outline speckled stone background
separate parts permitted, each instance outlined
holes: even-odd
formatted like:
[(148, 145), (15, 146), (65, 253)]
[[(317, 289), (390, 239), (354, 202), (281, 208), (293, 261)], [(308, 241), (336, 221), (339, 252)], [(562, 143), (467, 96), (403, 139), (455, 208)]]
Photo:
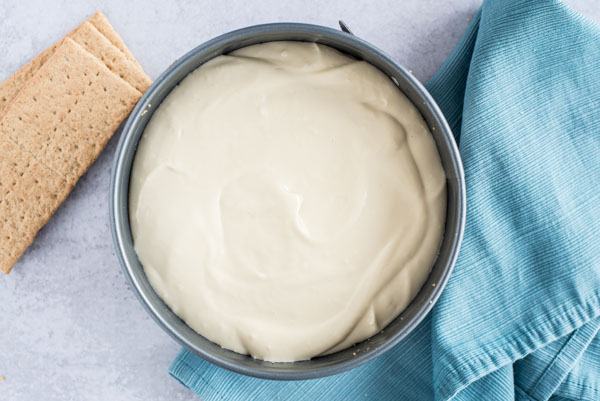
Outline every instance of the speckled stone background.
[[(119, 132), (97, 162), (79, 182), (76, 188), (8, 276), (0, 276), (0, 401), (39, 400), (192, 400), (196, 397), (167, 375), (167, 369), (179, 347), (151, 321), (126, 284), (113, 250), (108, 223), (108, 189), (110, 169)], [(449, 54), (480, 4), (480, 0), (387, 0), (378, 2), (337, 0), (326, 1), (298, 0), (287, 2), (274, 0), (140, 1), (0, 0), (0, 81), (39, 52), (57, 40), (99, 8), (105, 13), (150, 76), (154, 79), (175, 59), (202, 42), (227, 31), (254, 24), (282, 21), (307, 22), (336, 27), (338, 19), (343, 19), (356, 34), (386, 51), (423, 81), (430, 77)], [(568, 4), (595, 20), (600, 22), (600, 3), (596, 0), (567, 0)]]

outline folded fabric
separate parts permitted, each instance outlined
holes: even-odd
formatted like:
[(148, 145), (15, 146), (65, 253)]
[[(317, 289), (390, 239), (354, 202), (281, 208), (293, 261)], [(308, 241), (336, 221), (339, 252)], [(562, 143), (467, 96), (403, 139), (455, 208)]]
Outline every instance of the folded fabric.
[(206, 401), (264, 399), (299, 400), (346, 400), (357, 399), (396, 400), (493, 400), (600, 399), (600, 179), (600, 27), (555, 0), (489, 0), (484, 3), (454, 52), (427, 86), (445, 114), (458, 140), (466, 175), (468, 209), (464, 243), (456, 267), (444, 293), (427, 319), (398, 346), (366, 365), (332, 377), (302, 382), (275, 382), (241, 376), (216, 367), (183, 350), (170, 367), (170, 374)]

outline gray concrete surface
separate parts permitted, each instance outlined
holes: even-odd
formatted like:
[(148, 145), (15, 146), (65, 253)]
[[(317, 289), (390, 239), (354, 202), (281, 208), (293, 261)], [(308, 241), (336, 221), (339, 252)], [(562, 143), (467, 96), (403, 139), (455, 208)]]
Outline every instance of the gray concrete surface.
[[(107, 200), (110, 169), (118, 137), (118, 132), (102, 156), (80, 181), (76, 188), (8, 276), (0, 276), (0, 400), (18, 401), (25, 400), (192, 400), (196, 397), (167, 375), (167, 368), (180, 348), (150, 320), (126, 284), (113, 250), (109, 229)], [(336, 27), (338, 19), (344, 19), (356, 34), (386, 51), (423, 81), (432, 75), (449, 54), (480, 4), (480, 0), (386, 0), (377, 2), (337, 0), (319, 2), (314, 0), (190, 1), (171, 2), (162, 0), (126, 1), (119, 0), (93, 1), (0, 0), (0, 81), (39, 52), (57, 40), (98, 8), (105, 13), (151, 77), (155, 78), (175, 59), (197, 45), (221, 33), (253, 24), (282, 21), (307, 22)], [(569, 5), (600, 22), (600, 5), (597, 0), (567, 0)]]

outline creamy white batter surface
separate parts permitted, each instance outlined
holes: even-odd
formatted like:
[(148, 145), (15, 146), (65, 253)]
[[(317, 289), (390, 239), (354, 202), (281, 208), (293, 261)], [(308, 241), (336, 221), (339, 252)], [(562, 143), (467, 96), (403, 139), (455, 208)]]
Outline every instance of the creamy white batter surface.
[(239, 49), (227, 56), (217, 57), (194, 71), (166, 98), (152, 118), (139, 145), (132, 172), (130, 192), (130, 218), (135, 247), (145, 271), (158, 295), (195, 331), (228, 349), (270, 361), (302, 360), (343, 349), (380, 331), (408, 305), (426, 280), (436, 256), (445, 224), (446, 180), (434, 141), (418, 111), (384, 74), (366, 62), (357, 61), (326, 46), (297, 42), (273, 42)]

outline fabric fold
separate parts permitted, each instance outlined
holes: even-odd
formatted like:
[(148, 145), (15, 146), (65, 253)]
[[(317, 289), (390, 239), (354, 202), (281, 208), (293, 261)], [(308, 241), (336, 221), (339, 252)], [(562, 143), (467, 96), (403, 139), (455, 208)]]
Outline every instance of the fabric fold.
[[(600, 31), (597, 26), (557, 1), (486, 1), (481, 9), (477, 35), (470, 35), (473, 51), (465, 44), (450, 60), (462, 58), (470, 63), (466, 80), (459, 146), (464, 163), (469, 203), (464, 241), (455, 272), (433, 313), (432, 346), (436, 399), (449, 399), (468, 384), (490, 373), (490, 366), (502, 367), (571, 332), (597, 317), (600, 283), (598, 241), (600, 230), (600, 200), (598, 196), (599, 137), (594, 127), (600, 119), (599, 73)], [(433, 81), (443, 81), (443, 77), (436, 76)]]

